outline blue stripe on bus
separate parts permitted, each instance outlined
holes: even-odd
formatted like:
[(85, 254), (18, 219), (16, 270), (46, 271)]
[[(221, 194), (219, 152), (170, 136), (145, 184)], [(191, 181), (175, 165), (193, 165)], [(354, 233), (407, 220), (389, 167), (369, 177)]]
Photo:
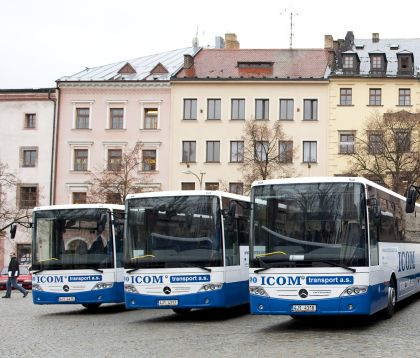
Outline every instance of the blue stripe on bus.
[[(33, 303), (36, 304), (78, 304), (101, 303), (119, 303), (124, 302), (124, 289), (123, 282), (115, 282), (112, 288), (79, 292), (64, 293), (51, 292), (34, 290), (32, 291)], [(75, 297), (75, 301), (68, 301), (60, 302), (58, 297)]]
[[(125, 292), (126, 308), (159, 308), (163, 309), (180, 308), (211, 308), (222, 307), (226, 308), (248, 303), (249, 301), (249, 288), (248, 281), (239, 281), (241, 282), (224, 283), (221, 289), (214, 291), (199, 292), (195, 293), (180, 295), (149, 295)], [(158, 300), (178, 300), (178, 305), (174, 306), (158, 306)]]

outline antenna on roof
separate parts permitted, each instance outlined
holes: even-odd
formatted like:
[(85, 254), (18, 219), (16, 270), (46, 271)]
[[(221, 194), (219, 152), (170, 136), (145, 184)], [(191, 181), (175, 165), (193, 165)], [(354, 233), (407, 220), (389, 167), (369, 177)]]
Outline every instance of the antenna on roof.
[(294, 37), (293, 28), (294, 25), (293, 20), (293, 16), (296, 16), (300, 14), (287, 9), (284, 9), (280, 14), (280, 15), (284, 15), (288, 13), (290, 17), (290, 28), (289, 45), (291, 50), (293, 47), (293, 35)]
[(195, 48), (199, 47), (198, 33), (199, 29), (197, 25), (195, 36), (192, 41), (192, 46)]

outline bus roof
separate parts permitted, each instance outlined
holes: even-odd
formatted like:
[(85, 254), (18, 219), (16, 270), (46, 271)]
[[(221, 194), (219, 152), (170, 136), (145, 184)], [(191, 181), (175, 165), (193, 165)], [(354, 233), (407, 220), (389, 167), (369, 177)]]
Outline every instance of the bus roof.
[(59, 210), (80, 209), (85, 209), (102, 208), (112, 210), (123, 210), (125, 209), (124, 205), (98, 203), (97, 203), (95, 204), (68, 204), (56, 205), (42, 206), (36, 207), (32, 210), (34, 211), (49, 210)]
[(178, 196), (210, 196), (227, 197), (233, 199), (244, 201), (250, 201), (250, 197), (231, 193), (226, 192), (217, 190), (213, 191), (205, 190), (176, 190), (172, 191), (168, 191), (150, 192), (135, 194), (131, 194), (127, 195), (126, 200), (134, 199), (139, 198), (161, 197)]

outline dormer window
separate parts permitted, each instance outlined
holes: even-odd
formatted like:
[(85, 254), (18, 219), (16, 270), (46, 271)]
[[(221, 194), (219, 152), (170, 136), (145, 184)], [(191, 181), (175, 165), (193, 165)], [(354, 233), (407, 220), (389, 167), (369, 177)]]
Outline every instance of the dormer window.
[(413, 54), (410, 52), (406, 52), (402, 53), (398, 53), (397, 55), (398, 61), (398, 74), (401, 75), (412, 75), (413, 73)]
[(351, 71), (354, 67), (354, 57), (352, 56), (344, 56), (343, 59), (343, 69), (351, 69)]
[(343, 73), (346, 74), (350, 75), (354, 74), (358, 74), (359, 70), (359, 64), (360, 62), (358, 57), (356, 53), (348, 51), (349, 52), (342, 53), (342, 63)]
[(382, 75), (386, 73), (387, 65), (386, 57), (384, 53), (373, 53), (375, 54), (369, 53), (371, 66), (370, 73), (373, 74)]

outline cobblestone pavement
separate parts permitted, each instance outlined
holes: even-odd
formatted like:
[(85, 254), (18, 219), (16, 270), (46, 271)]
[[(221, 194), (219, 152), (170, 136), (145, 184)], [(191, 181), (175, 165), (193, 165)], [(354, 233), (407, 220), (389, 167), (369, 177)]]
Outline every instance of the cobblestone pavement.
[(369, 319), (321, 318), (306, 320), (295, 320), (287, 316), (252, 316), (243, 308), (231, 310), (195, 311), (186, 316), (180, 316), (169, 310), (142, 310), (128, 311), (121, 305), (111, 305), (100, 307), (96, 313), (92, 313), (80, 306), (68, 305), (36, 306), (31, 301), (31, 295), (24, 299), (18, 292), (13, 292), (11, 299), (0, 299), (1, 334), (0, 349), (1, 357), (140, 357), (323, 357), (420, 357), (420, 295), (407, 300), (391, 320), (383, 320), (377, 316)]

